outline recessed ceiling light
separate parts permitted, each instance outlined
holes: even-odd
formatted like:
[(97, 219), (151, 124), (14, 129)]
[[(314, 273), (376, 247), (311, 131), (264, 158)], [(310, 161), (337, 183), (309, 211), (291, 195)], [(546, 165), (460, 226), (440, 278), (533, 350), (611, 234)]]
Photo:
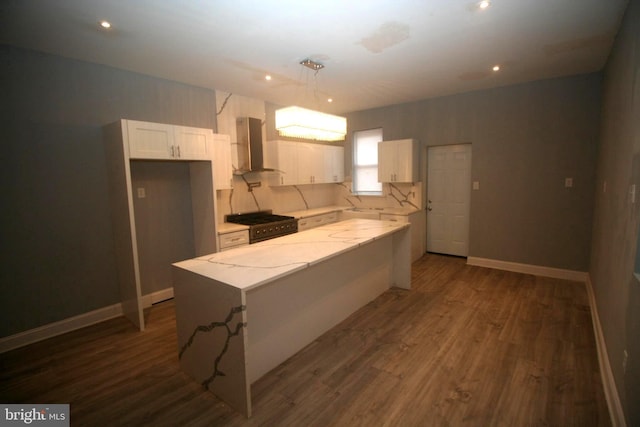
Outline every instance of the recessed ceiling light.
[(333, 101), (333, 99), (332, 98), (328, 98), (327, 101), (327, 102), (332, 103)]
[(265, 78), (265, 80), (270, 81), (272, 79), (271, 75), (266, 75)]
[(111, 27), (111, 23), (105, 20), (103, 20), (99, 22), (99, 25), (104, 29), (110, 29)]
[(490, 6), (490, 2), (488, 0), (484, 0), (479, 3), (479, 7), (482, 9), (485, 9), (489, 7)]
[(494, 65), (492, 68), (493, 71), (498, 71), (500, 70), (500, 66), (498, 65)]

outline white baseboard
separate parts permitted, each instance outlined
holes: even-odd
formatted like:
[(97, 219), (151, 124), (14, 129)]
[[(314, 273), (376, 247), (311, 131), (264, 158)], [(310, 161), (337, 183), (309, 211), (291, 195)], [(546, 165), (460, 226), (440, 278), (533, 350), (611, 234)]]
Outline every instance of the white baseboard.
[(588, 276), (587, 272), (554, 268), (542, 266), (517, 263), (505, 261), (482, 258), (474, 257), (467, 257), (467, 264), (471, 265), (491, 268), (521, 273), (553, 278), (575, 281), (586, 282)]
[(613, 427), (626, 427), (626, 423), (624, 413), (617, 389), (610, 362), (598, 314), (595, 297), (591, 283), (590, 276), (587, 276), (586, 285), (591, 311), (591, 315), (596, 342), (600, 372), (606, 399)]
[(169, 288), (149, 294), (143, 296), (142, 298), (143, 308), (147, 308), (154, 304), (167, 300), (172, 299), (174, 295), (173, 287), (169, 287)]
[[(123, 315), (122, 305), (120, 303), (105, 307), (45, 325), (9, 336), (0, 338), (0, 353), (2, 353), (24, 346), (46, 339), (69, 332)], [(144, 309), (158, 302), (173, 298), (173, 287), (142, 296)]]
[(79, 315), (48, 324), (16, 334), (6, 337), (0, 338), (0, 353), (4, 352), (49, 338), (94, 324), (123, 315), (122, 305), (119, 303)]

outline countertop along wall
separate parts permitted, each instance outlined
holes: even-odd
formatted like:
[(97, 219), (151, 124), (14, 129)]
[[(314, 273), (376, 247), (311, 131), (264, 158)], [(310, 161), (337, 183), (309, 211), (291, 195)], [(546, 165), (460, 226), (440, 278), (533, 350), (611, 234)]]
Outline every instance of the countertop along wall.
[[(469, 256), (585, 272), (589, 265), (596, 154), (600, 113), (601, 73), (538, 81), (524, 84), (456, 95), (347, 114), (349, 131), (382, 127), (385, 140), (412, 138), (419, 139), (423, 147), (449, 144), (472, 143), (472, 181), (479, 181), (480, 189), (472, 192), (471, 203)], [(345, 147), (346, 165), (351, 163), (350, 134)], [(573, 188), (564, 188), (565, 177), (573, 177)]]

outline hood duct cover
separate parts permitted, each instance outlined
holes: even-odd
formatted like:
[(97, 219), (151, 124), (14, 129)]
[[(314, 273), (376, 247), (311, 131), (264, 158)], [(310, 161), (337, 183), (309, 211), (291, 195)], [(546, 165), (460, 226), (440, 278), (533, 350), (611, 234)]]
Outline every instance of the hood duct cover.
[(238, 168), (234, 173), (240, 175), (249, 172), (272, 171), (274, 169), (268, 169), (264, 167), (263, 143), (262, 136), (262, 123), (260, 119), (249, 117), (244, 117), (236, 119), (237, 141)]

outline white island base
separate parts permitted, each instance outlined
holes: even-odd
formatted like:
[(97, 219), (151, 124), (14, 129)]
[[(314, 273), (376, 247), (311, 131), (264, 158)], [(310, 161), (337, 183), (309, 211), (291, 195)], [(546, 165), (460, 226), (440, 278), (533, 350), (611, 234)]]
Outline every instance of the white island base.
[(247, 416), (251, 415), (251, 384), (392, 286), (410, 289), (411, 272), (409, 224), (363, 219), (351, 219), (225, 252), (218, 253), (174, 264), (173, 270), (180, 365), (184, 371), (232, 407)]

